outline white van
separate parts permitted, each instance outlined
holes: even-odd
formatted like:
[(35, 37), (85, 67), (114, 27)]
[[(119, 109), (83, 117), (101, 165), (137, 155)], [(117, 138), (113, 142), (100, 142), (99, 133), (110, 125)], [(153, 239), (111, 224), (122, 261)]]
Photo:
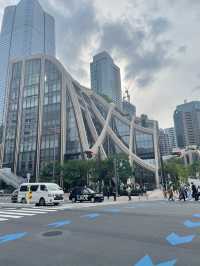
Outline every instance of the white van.
[(62, 189), (57, 184), (53, 183), (24, 183), (20, 185), (18, 195), (18, 202), (21, 203), (25, 203), (30, 202), (28, 203), (33, 203), (40, 206), (51, 205), (57, 205), (63, 202), (64, 202), (64, 193)]

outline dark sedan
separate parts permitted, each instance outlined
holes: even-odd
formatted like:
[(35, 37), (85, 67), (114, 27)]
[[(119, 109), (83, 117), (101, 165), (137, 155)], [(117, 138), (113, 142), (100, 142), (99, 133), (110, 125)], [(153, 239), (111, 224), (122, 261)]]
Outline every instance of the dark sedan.
[(104, 199), (103, 194), (99, 193), (97, 193), (91, 189), (87, 187), (77, 187), (71, 190), (73, 191), (70, 192), (69, 199), (73, 202), (77, 202), (77, 201), (81, 202), (85, 201), (96, 202), (100, 202), (104, 201)]

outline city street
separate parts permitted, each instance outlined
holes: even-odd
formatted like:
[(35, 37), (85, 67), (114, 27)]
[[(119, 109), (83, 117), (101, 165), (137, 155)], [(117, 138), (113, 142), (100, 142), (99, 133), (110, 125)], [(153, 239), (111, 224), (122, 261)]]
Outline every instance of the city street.
[[(2, 221), (0, 221), (0, 265), (5, 266), (23, 266), (27, 265), (32, 266), (38, 265), (45, 266), (122, 266), (145, 266), (160, 265), (199, 266), (200, 230), (200, 206), (198, 202), (171, 202), (159, 200), (161, 201), (138, 201), (115, 203), (110, 202), (98, 203), (65, 204), (61, 207), (29, 207), (13, 208), (0, 206), (0, 212)], [(4, 219), (1, 215), (5, 215)]]

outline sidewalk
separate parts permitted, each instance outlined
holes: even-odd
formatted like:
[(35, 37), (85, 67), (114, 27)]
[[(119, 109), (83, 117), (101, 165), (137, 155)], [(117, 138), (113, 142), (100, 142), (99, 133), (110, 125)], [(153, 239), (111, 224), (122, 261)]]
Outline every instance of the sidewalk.
[[(147, 196), (148, 194), (147, 198), (144, 194), (144, 196), (132, 196), (132, 201), (140, 202), (147, 201), (153, 201), (162, 200), (164, 199), (163, 194), (164, 193), (160, 190), (159, 189), (152, 191), (148, 191)], [(127, 203), (128, 201), (128, 196), (119, 196), (121, 197), (117, 197), (117, 201), (115, 202), (122, 203)], [(114, 202), (113, 197), (112, 195), (109, 200), (108, 200), (106, 196), (104, 199), (105, 202)]]

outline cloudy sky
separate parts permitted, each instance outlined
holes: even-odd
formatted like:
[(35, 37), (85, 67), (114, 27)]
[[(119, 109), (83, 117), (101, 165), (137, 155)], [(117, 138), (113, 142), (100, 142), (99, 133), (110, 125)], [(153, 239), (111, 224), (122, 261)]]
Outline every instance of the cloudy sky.
[[(39, 0), (44, 9), (54, 16), (56, 21), (57, 52), (57, 56), (66, 67), (69, 72), (84, 85), (90, 86), (89, 65), (94, 54), (105, 49), (110, 53), (121, 70), (123, 91), (128, 88), (131, 95), (131, 101), (136, 105), (138, 114), (147, 113), (150, 117), (158, 120), (161, 127), (168, 127), (173, 125), (173, 115), (176, 105), (183, 103), (185, 99), (190, 100), (199, 100), (200, 86), (200, 0), (80, 0)], [(0, 0), (0, 24), (2, 19), (3, 10), (6, 5), (19, 3), (19, 0)]]

